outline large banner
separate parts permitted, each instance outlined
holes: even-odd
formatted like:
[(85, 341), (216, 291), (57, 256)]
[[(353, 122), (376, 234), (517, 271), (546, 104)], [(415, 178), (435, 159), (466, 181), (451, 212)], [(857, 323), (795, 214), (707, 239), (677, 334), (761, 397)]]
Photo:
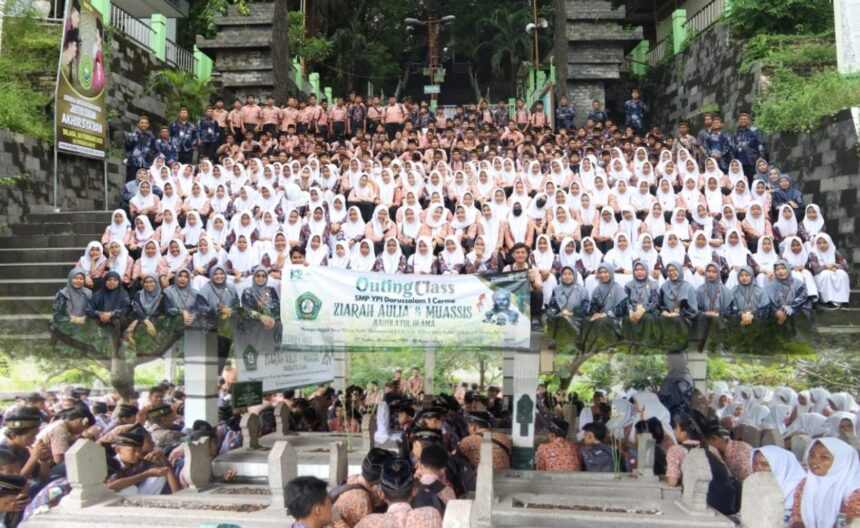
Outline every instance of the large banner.
[(60, 152), (101, 159), (105, 159), (107, 147), (107, 118), (105, 105), (106, 91), (106, 74), (103, 51), (105, 33), (102, 14), (92, 6), (90, 0), (80, 0), (76, 2), (67, 1), (57, 80), (55, 104), (55, 122), (56, 148)]
[(233, 330), (233, 341), (237, 366), (237, 379), (241, 382), (257, 381), (262, 382), (262, 390), (266, 393), (316, 385), (322, 383), (330, 383), (334, 378), (334, 359), (332, 351), (290, 351), (275, 343), (273, 331), (264, 331), (258, 327), (243, 328), (241, 324), (235, 324)]
[(449, 348), (464, 349), (528, 349), (530, 337), (530, 285), (526, 271), (489, 276), (466, 276), (391, 275), (376, 273), (360, 273), (324, 267), (303, 267), (291, 270), (281, 285), (281, 319), (283, 327), (283, 346), (292, 350), (337, 350), (372, 351)]

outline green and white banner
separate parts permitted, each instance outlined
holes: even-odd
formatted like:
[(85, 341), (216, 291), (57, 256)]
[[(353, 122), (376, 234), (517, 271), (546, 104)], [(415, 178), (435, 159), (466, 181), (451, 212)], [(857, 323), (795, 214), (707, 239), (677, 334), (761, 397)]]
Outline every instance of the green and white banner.
[(530, 337), (530, 285), (526, 271), (488, 276), (459, 275), (455, 276), (400, 275), (354, 272), (324, 267), (292, 268), (281, 284), (281, 320), (283, 327), (282, 347), (291, 350), (340, 350), (373, 351), (450, 348), (467, 350), (484, 349), (528, 349)]
[(330, 382), (334, 379), (334, 357), (331, 351), (286, 350), (281, 344), (275, 343), (274, 334), (271, 330), (266, 330), (257, 324), (246, 328), (239, 324), (234, 324), (233, 333), (233, 342), (236, 355), (237, 379), (241, 382), (261, 382), (264, 393), (294, 389)]

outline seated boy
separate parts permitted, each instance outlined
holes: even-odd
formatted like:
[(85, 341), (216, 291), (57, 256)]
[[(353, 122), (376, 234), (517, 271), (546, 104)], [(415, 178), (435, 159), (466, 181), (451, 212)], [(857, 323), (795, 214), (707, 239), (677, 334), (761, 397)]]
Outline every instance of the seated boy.
[(152, 444), (150, 439), (150, 446), (146, 446), (147, 436), (142, 432), (134, 429), (117, 434), (114, 446), (119, 467), (113, 475), (108, 479), (108, 487), (121, 495), (158, 495), (164, 493), (165, 485), (169, 485), (170, 493), (178, 491), (182, 488), (163, 456), (144, 458), (143, 454)]
[[(588, 472), (613, 472), (615, 468), (613, 453), (611, 447), (605, 444), (604, 441), (607, 435), (607, 428), (602, 422), (593, 422), (588, 424), (584, 428), (584, 438), (583, 442), (585, 447), (581, 450), (583, 469)], [(619, 470), (623, 471), (623, 465), (618, 457)]]

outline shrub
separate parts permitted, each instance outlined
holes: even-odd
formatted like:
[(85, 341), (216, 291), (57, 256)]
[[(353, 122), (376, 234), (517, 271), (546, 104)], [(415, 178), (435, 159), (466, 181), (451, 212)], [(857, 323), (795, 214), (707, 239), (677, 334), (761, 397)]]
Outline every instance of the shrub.
[(763, 33), (781, 35), (811, 33), (818, 33), (833, 27), (834, 21), (832, 3), (828, 1), (790, 0), (732, 0), (730, 10), (727, 15), (726, 20), (732, 32), (732, 36), (738, 38), (751, 38)]

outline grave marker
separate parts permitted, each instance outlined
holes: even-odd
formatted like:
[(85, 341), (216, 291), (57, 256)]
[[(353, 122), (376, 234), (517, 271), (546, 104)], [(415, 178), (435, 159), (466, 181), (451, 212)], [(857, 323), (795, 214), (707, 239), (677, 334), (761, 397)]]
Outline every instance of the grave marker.
[(277, 511), (286, 515), (286, 506), (287, 498), (285, 495), (286, 488), (289, 482), (297, 477), (298, 469), (298, 464), (297, 455), (294, 447), (288, 441), (280, 440), (275, 442), (267, 459), (268, 465), (268, 472), (269, 486), (272, 498), (269, 510)]
[(72, 488), (71, 493), (62, 501), (62, 505), (74, 508), (85, 508), (112, 498), (116, 496), (115, 492), (109, 489), (105, 483), (107, 475), (107, 468), (105, 456), (105, 450), (101, 445), (86, 439), (79, 439), (65, 454), (67, 476)]

